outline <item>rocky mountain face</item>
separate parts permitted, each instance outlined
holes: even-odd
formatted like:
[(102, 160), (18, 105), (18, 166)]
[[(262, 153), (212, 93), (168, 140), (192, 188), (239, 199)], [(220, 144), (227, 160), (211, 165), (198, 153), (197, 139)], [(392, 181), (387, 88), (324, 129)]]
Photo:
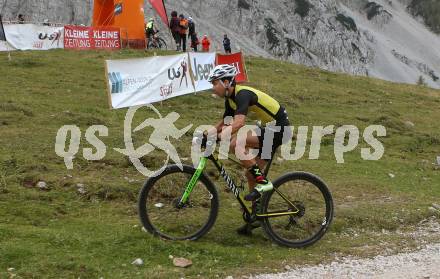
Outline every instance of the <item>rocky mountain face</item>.
[[(165, 0), (168, 13), (174, 10), (194, 18), (199, 36), (206, 34), (212, 38), (215, 51), (222, 49), (221, 41), (224, 34), (228, 34), (235, 50), (241, 49), (247, 54), (275, 58), (329, 70), (359, 75), (367, 75), (397, 82), (415, 83), (422, 80), (430, 86), (440, 88), (440, 37), (431, 32), (419, 18), (415, 18), (409, 7), (413, 1), (405, 0), (288, 0)], [(84, 24), (90, 24), (92, 0), (65, 0), (61, 1), (47, 0), (32, 1), (14, 0), (0, 0), (0, 10), (6, 19), (15, 17), (20, 13), (24, 14), (28, 20), (40, 22), (47, 18), (53, 22)], [(145, 10), (146, 18), (156, 15), (147, 0)], [(159, 24), (159, 28), (164, 30), (166, 26)]]
[(25, 20), (29, 22), (42, 23), (45, 19), (49, 19), (52, 23), (59, 23), (68, 24), (72, 23), (79, 24), (89, 24), (93, 15), (92, 10), (93, 4), (93, 0), (0, 0), (0, 13), (3, 17), (3, 20), (16, 20), (19, 14), (23, 14), (25, 16)]

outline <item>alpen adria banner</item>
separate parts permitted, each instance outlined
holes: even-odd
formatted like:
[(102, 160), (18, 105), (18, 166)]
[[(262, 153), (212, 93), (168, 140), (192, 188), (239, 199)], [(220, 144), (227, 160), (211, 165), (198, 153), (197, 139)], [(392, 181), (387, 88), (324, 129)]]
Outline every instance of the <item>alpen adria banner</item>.
[(63, 35), (64, 37), (64, 27), (41, 26), (33, 24), (7, 24), (9, 25), (4, 25), (4, 29), (8, 43), (16, 49), (23, 50), (44, 50), (60, 48), (64, 48)]
[(121, 108), (148, 104), (191, 93), (195, 91), (189, 68), (189, 59), (188, 54), (178, 54), (180, 55), (162, 56), (157, 56), (139, 59), (111, 60), (106, 60), (106, 72), (108, 80), (108, 91), (110, 104), (112, 108)]

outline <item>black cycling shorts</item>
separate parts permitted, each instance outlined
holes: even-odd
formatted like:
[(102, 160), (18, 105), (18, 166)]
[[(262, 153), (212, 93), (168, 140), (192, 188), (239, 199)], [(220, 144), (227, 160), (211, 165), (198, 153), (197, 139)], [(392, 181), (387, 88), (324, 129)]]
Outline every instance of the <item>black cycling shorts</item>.
[[(274, 129), (269, 125), (264, 127), (260, 127), (260, 135), (258, 136), (259, 142), (259, 150), (258, 157), (265, 160), (270, 160), (273, 156), (279, 146), (288, 142), (292, 138), (293, 134), (287, 114), (283, 108), (281, 108), (284, 112), (282, 117), (279, 117), (276, 121)], [(270, 139), (272, 132), (273, 134), (273, 140)], [(265, 137), (268, 140), (265, 143)], [(275, 130), (280, 129), (279, 132)], [(267, 146), (265, 149), (265, 144)]]

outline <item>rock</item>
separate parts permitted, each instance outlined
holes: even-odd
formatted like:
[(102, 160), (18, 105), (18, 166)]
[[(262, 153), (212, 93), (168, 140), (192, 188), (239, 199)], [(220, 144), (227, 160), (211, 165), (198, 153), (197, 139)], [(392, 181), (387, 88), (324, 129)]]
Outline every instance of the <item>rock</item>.
[(405, 121), (404, 123), (405, 127), (410, 129), (415, 127), (415, 124), (413, 122), (409, 121)]
[(292, 268), (288, 265), (285, 265), (284, 267), (285, 271), (286, 269), (287, 271), (291, 269)]
[(15, 271), (15, 268), (11, 267), (7, 269), (8, 272), (12, 272)]
[(433, 202), (432, 207), (438, 210), (440, 210), (440, 205), (438, 204), (434, 203)]
[(42, 181), (40, 181), (37, 183), (37, 187), (42, 190), (47, 190), (49, 188), (46, 182)]
[(157, 203), (156, 202), (155, 207), (160, 208), (161, 208), (165, 205), (162, 203)]
[(395, 178), (395, 175), (391, 173), (388, 174), (390, 178)]
[(185, 268), (190, 266), (192, 265), (192, 261), (188, 259), (184, 258), (173, 258), (173, 262), (174, 266), (179, 267)]
[(131, 263), (133, 265), (140, 266), (144, 264), (144, 261), (142, 259), (138, 258)]
[(228, 276), (224, 279), (233, 279), (233, 276)]
[(77, 185), (77, 190), (79, 194), (83, 195), (87, 193), (87, 189), (86, 191), (85, 186), (86, 185), (79, 183)]
[(440, 166), (440, 156), (437, 156), (437, 165)]
[(86, 194), (88, 192), (83, 188), (78, 188), (78, 193), (80, 193), (82, 195)]
[(174, 258), (173, 255), (169, 255), (169, 259), (173, 259)]
[(440, 213), (440, 210), (437, 209), (433, 207), (429, 207), (428, 210), (433, 213)]

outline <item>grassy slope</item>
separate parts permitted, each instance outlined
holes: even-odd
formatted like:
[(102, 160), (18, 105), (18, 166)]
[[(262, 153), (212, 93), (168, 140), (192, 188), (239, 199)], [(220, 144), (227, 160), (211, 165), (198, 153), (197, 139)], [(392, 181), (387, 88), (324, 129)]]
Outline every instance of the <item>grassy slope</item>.
[[(378, 80), (332, 73), (276, 61), (248, 57), (247, 62), (251, 84), (269, 92), (285, 105), (294, 125), (335, 125), (354, 124), (362, 129), (374, 123), (386, 125), (388, 134), (383, 140), (386, 149), (384, 157), (378, 162), (362, 161), (359, 148), (345, 156), (346, 164), (337, 164), (334, 158), (331, 138), (326, 139), (321, 151), (321, 159), (315, 161), (304, 159), (293, 162), (276, 162), (272, 178), (288, 170), (304, 170), (318, 174), (330, 185), (336, 204), (336, 216), (331, 231), (316, 245), (307, 249), (291, 250), (272, 245), (259, 230), (253, 238), (238, 238), (234, 231), (241, 222), (241, 215), (234, 201), (222, 191), (221, 212), (214, 229), (200, 241), (174, 243), (153, 238), (139, 229), (136, 208), (136, 196), (144, 178), (112, 147), (123, 147), (123, 121), (126, 110), (109, 110), (105, 91), (104, 60), (144, 56), (143, 52), (125, 51), (120, 53), (49, 51), (45, 52), (15, 52), (10, 63), (4, 54), (0, 56), (0, 241), (0, 277), (7, 276), (6, 269), (13, 266), (20, 277), (109, 278), (205, 276), (209, 277), (278, 270), (286, 264), (318, 262), (331, 259), (335, 254), (367, 255), (401, 243), (411, 245), (410, 240), (385, 235), (377, 236), (382, 230), (408, 229), (432, 214), (427, 209), (430, 204), (440, 200), (440, 170), (432, 164), (439, 153), (440, 135), (440, 91), (415, 86), (394, 84)], [(106, 158), (99, 162), (87, 162), (78, 155), (74, 162), (74, 170), (68, 171), (54, 151), (55, 136), (60, 126), (69, 124), (79, 125), (83, 134), (90, 125), (103, 124), (109, 127), (109, 137), (103, 139), (108, 147)], [(156, 105), (163, 115), (174, 110), (182, 115), (177, 124), (181, 128), (192, 122), (196, 125), (213, 123), (221, 115), (223, 103), (205, 94), (178, 98)], [(183, 270), (172, 267), (169, 255), (191, 258), (195, 264), (190, 268)], [(190, 134), (176, 144), (183, 157), (189, 157)], [(144, 160), (153, 169), (165, 156), (157, 153)], [(47, 181), (51, 191), (41, 191), (29, 186), (40, 180)], [(84, 183), (88, 191), (86, 195), (77, 194), (76, 183)], [(145, 259), (145, 265), (139, 268), (129, 265), (137, 257)], [(146, 110), (136, 116), (138, 122), (151, 114)], [(407, 129), (403, 123), (408, 120), (416, 125)], [(81, 147), (90, 147), (82, 137)], [(397, 176), (392, 180), (387, 173), (392, 173)], [(217, 180), (220, 190), (225, 185)], [(125, 177), (138, 180), (131, 183)]]

